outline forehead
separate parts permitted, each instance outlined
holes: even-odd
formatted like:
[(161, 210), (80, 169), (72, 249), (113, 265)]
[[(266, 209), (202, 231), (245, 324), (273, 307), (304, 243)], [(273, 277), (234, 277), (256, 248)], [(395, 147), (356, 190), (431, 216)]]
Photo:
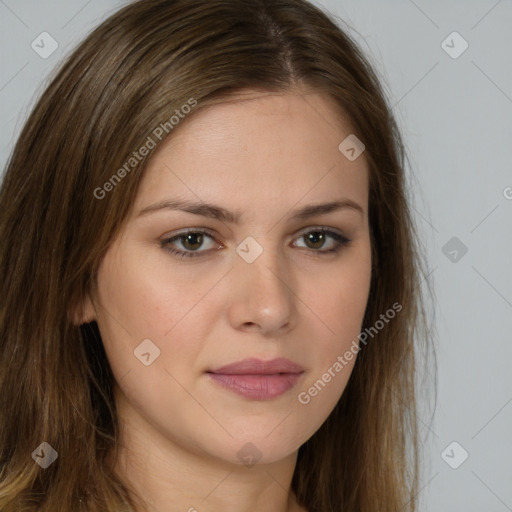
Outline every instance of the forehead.
[(265, 93), (247, 92), (216, 104), (201, 108), (185, 119), (154, 153), (149, 161), (137, 201), (139, 205), (160, 199), (167, 192), (198, 199), (266, 206), (271, 202), (299, 201), (303, 198), (313, 201), (317, 198), (326, 199), (326, 195), (353, 194), (365, 206), (367, 199), (367, 165), (363, 154), (354, 161), (348, 160), (339, 150), (340, 143), (353, 133), (350, 121), (339, 106), (328, 96), (317, 93)]
[(241, 142), (249, 143), (248, 136), (254, 136), (256, 141), (262, 143), (276, 134), (271, 131), (278, 125), (294, 129), (281, 134), (280, 141), (282, 145), (287, 136), (293, 142), (301, 134), (312, 142), (306, 147), (311, 148), (318, 137), (326, 138), (326, 144), (336, 145), (341, 134), (349, 134), (354, 131), (348, 115), (341, 105), (329, 96), (315, 91), (273, 92), (258, 92), (249, 90), (237, 94), (210, 105), (200, 107), (181, 122), (179, 126), (158, 150), (156, 154), (173, 148), (194, 139), (214, 145), (215, 139), (229, 136), (234, 145)]

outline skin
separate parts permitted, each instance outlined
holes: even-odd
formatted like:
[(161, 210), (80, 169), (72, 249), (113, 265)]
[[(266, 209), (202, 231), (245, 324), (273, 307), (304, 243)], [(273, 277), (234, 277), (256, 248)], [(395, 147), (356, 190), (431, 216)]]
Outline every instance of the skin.
[[(298, 448), (323, 424), (342, 394), (355, 362), (355, 357), (306, 406), (298, 401), (298, 394), (312, 386), (351, 345), (359, 334), (368, 297), (371, 273), (371, 250), (368, 220), (368, 169), (364, 154), (350, 162), (337, 147), (354, 130), (325, 95), (292, 92), (280, 94), (251, 91), (240, 101), (231, 101), (201, 109), (190, 115), (152, 155), (132, 211), (120, 235), (114, 241), (99, 267), (97, 295), (87, 298), (79, 321), (97, 321), (116, 381), (115, 392), (121, 432), (121, 456), (115, 467), (120, 476), (148, 502), (147, 511), (289, 512), (302, 510), (290, 489)], [(284, 356), (305, 368), (295, 388), (272, 400), (251, 400), (213, 383), (205, 371), (249, 357), (267, 360)], [(162, 209), (138, 216), (141, 209), (170, 198), (211, 203), (242, 215), (238, 224), (177, 210)], [(348, 199), (358, 204), (364, 212), (348, 207), (300, 220), (290, 219), (302, 207)], [(305, 236), (323, 226), (352, 240), (336, 254), (321, 253), (337, 244), (330, 236), (312, 247)], [(188, 228), (209, 228), (214, 234), (190, 245), (178, 239), (162, 248), (161, 242)], [(236, 247), (250, 235), (264, 251), (250, 264), (237, 254)], [(161, 355), (146, 367), (133, 353), (145, 338), (159, 348)], [(245, 465), (236, 454), (247, 443), (254, 445), (255, 466)], [(190, 252), (198, 246), (203, 256), (184, 259), (167, 251), (168, 246)]]

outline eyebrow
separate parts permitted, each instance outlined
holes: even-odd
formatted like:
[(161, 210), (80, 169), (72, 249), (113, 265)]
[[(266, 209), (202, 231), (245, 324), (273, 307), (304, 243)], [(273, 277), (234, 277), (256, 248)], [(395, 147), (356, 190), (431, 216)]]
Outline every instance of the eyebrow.
[[(138, 213), (137, 217), (144, 216), (162, 210), (178, 210), (201, 216), (218, 220), (226, 223), (239, 224), (242, 216), (242, 212), (232, 212), (216, 205), (203, 202), (194, 202), (183, 200), (162, 200), (162, 201), (152, 204), (144, 208)], [(348, 209), (359, 212), (364, 217), (364, 209), (357, 203), (349, 199), (342, 199), (342, 200), (319, 204), (309, 205), (298, 210), (292, 215), (291, 220), (302, 220), (319, 215), (325, 214), (344, 209)]]

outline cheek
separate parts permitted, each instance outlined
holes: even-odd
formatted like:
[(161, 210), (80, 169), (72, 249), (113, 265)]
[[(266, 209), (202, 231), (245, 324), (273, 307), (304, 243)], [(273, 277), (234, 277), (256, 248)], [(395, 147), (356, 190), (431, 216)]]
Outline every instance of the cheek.
[(318, 316), (326, 325), (335, 339), (340, 343), (359, 334), (368, 299), (371, 277), (371, 256), (369, 239), (365, 239), (359, 246), (357, 251), (346, 252), (346, 259), (342, 259), (319, 275), (308, 281), (307, 290), (308, 303)]
[[(154, 425), (168, 436), (185, 436), (193, 427), (194, 418), (201, 417), (202, 409), (190, 396), (190, 372), (201, 346), (200, 341), (204, 333), (196, 320), (204, 313), (201, 305), (194, 307), (205, 293), (204, 286), (194, 285), (187, 287), (183, 278), (170, 279), (162, 276), (163, 267), (150, 267), (126, 253), (117, 261), (105, 259), (98, 273), (98, 280), (101, 284), (97, 307), (98, 324), (107, 356), (116, 382), (116, 400), (124, 414), (130, 414), (128, 421), (134, 422), (133, 410), (142, 417), (151, 418)], [(176, 421), (177, 410), (181, 419)]]
[[(169, 272), (166, 276), (166, 265), (142, 258), (136, 249), (123, 252), (122, 257), (116, 258), (115, 253), (106, 256), (98, 272), (98, 281), (101, 285), (96, 304), (98, 323), (106, 353), (116, 380), (127, 387), (132, 380), (139, 385), (125, 391), (137, 400), (148, 403), (153, 399), (162, 404), (162, 399), (157, 390), (173, 390), (179, 395), (179, 387), (168, 372), (181, 381), (185, 379), (200, 351), (202, 342), (212, 324), (211, 313), (204, 308), (204, 296), (219, 277), (210, 275), (202, 279), (194, 279), (187, 273)], [(144, 397), (145, 390), (151, 390), (149, 397)]]
[[(107, 254), (100, 266), (98, 273), (98, 295), (95, 302), (98, 324), (104, 347), (115, 377), (118, 382), (128, 382), (144, 368), (144, 362), (154, 361), (149, 368), (153, 368), (160, 357), (162, 348), (161, 333), (170, 328), (170, 320), (173, 316), (173, 312), (162, 306), (162, 294), (166, 293), (165, 287), (157, 281), (152, 282), (144, 277), (145, 273), (139, 262), (134, 261), (134, 256), (127, 251), (122, 258), (116, 258), (115, 252)], [(125, 378), (130, 373), (130, 377)]]
[(149, 250), (132, 247), (124, 251), (122, 257), (116, 258), (115, 253), (105, 258), (98, 272), (98, 282), (101, 283), (97, 312), (108, 328), (106, 332), (111, 330), (122, 331), (131, 338), (133, 343), (140, 342), (145, 338), (152, 337), (162, 341), (197, 304), (208, 288), (209, 280), (191, 279), (186, 272), (170, 272), (170, 266), (158, 255), (157, 259), (145, 257)]
[(309, 298), (308, 305), (319, 319), (316, 340), (312, 356), (314, 363), (314, 370), (302, 390), (306, 392), (305, 401), (314, 401), (317, 408), (333, 406), (342, 394), (356, 360), (359, 342), (358, 338), (361, 331), (363, 319), (367, 304), (371, 278), (371, 256), (369, 239), (368, 238), (358, 251), (354, 251), (343, 261), (331, 268), (327, 275), (317, 276), (317, 285), (321, 282), (323, 286), (314, 287), (311, 281), (308, 286), (307, 294)]

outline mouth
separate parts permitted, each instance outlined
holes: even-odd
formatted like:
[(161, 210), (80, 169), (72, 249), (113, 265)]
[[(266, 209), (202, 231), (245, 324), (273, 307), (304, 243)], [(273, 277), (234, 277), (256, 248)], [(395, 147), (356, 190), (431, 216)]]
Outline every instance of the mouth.
[(301, 366), (287, 359), (281, 358), (265, 361), (254, 358), (250, 358), (223, 366), (206, 372), (212, 380), (224, 388), (251, 400), (269, 400), (277, 397), (285, 393), (295, 386), (305, 371)]

